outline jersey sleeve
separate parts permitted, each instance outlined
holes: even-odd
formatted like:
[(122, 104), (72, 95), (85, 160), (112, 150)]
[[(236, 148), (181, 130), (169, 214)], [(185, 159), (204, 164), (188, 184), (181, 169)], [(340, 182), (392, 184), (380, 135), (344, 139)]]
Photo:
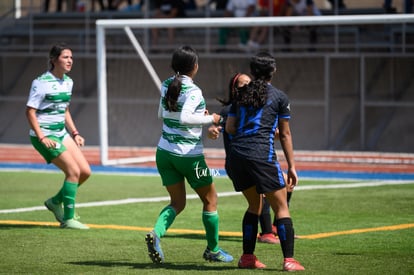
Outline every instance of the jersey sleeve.
[(209, 124), (213, 123), (214, 119), (212, 115), (204, 115), (205, 108), (200, 108), (201, 105), (205, 104), (204, 99), (201, 93), (201, 90), (196, 89), (188, 94), (184, 104), (183, 105), (181, 113), (180, 118), (181, 123), (189, 125), (200, 125)]
[(162, 103), (162, 98), (161, 96), (159, 103), (158, 114), (158, 118), (161, 119), (162, 119), (163, 110)]
[(227, 114), (228, 117), (232, 117), (237, 116), (237, 104), (233, 103), (230, 107)]
[(41, 82), (36, 79), (32, 83), (28, 100), (26, 105), (29, 107), (36, 109), (40, 109), (39, 108), (44, 99), (45, 95), (46, 94), (42, 91), (42, 87)]
[(282, 92), (281, 91), (281, 96), (279, 104), (280, 104), (279, 107), (280, 112), (279, 113), (280, 118), (289, 119), (290, 119), (290, 103), (288, 98), (287, 95)]

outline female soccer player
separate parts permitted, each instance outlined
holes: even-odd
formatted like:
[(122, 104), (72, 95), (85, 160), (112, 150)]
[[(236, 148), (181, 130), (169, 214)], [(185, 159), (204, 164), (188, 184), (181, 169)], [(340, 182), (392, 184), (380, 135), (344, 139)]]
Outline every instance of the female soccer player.
[(34, 80), (33, 80), (26, 108), (26, 114), (30, 127), (30, 136), (31, 142), (34, 147), (43, 157), (47, 163), (52, 163), (65, 173), (65, 178), (62, 187), (57, 194), (44, 202), (45, 206), (52, 212), (62, 228), (81, 229), (90, 229), (87, 225), (83, 224), (74, 218), (75, 212), (75, 201), (78, 187), (87, 180), (91, 173), (90, 167), (79, 147), (84, 145), (84, 139), (79, 133), (72, 118), (69, 108), (72, 93), (73, 81), (67, 74), (71, 71), (73, 63), (72, 51), (66, 44), (56, 44), (51, 49), (49, 53), (49, 61), (50, 69)]
[[(283, 92), (272, 86), (270, 82), (276, 70), (276, 61), (269, 53), (259, 53), (250, 60), (250, 70), (254, 79), (243, 93), (239, 93), (232, 105), (227, 119), (225, 128), (226, 132), (232, 135), (231, 147), (228, 161), (232, 175), (232, 179), (235, 190), (242, 192), (248, 203), (248, 208), (245, 213), (242, 224), (243, 236), (243, 253), (237, 265), (241, 268), (265, 268), (266, 266), (258, 260), (254, 254), (258, 229), (258, 219), (261, 212), (262, 202), (261, 194), (265, 194), (277, 218), (277, 230), (284, 258), (283, 269), (287, 271), (305, 270), (303, 266), (293, 258), (294, 252), (294, 230), (287, 202), (286, 185), (296, 185), (298, 180), (293, 155), (293, 146), (289, 123), (290, 115), (290, 106), (288, 98)], [(288, 165), (287, 176), (287, 183), (285, 184), (282, 171), (278, 162), (274, 147), (274, 141), (277, 127), (279, 131), (280, 142)]]
[(186, 199), (185, 179), (199, 196), (203, 204), (202, 220), (206, 231), (207, 247), (203, 254), (205, 260), (220, 262), (231, 262), (234, 258), (218, 246), (218, 231), (219, 217), (217, 211), (217, 192), (203, 154), (203, 146), (201, 138), (203, 125), (219, 124), (221, 117), (217, 114), (208, 115), (205, 102), (200, 89), (193, 81), (198, 71), (198, 56), (195, 50), (188, 46), (183, 46), (173, 52), (171, 66), (175, 74), (163, 82), (161, 90), (161, 96), (158, 115), (163, 121), (162, 134), (158, 144), (156, 155), (156, 162), (163, 184), (170, 196), (170, 204), (165, 207), (159, 215), (153, 230), (146, 235), (146, 239), (149, 256), (154, 263), (164, 263), (164, 256), (160, 243), (160, 238), (164, 236), (176, 217), (185, 207)]
[[(222, 99), (218, 99), (219, 102), (223, 104), (223, 108), (220, 113), (223, 118), (223, 123), (220, 125), (211, 125), (208, 129), (208, 137), (212, 139), (217, 139), (222, 131), (223, 135), (223, 141), (226, 155), (225, 168), (226, 172), (231, 180), (231, 172), (228, 161), (228, 156), (230, 152), (231, 141), (231, 137), (227, 132), (223, 131), (225, 127), (225, 122), (231, 107), (232, 102), (236, 100), (238, 93), (243, 93), (246, 88), (244, 87), (251, 82), (251, 78), (247, 74), (239, 73), (235, 73), (230, 79), (228, 89), (228, 97), (226, 100)], [(279, 241), (275, 236), (273, 232), (272, 219), (270, 211), (270, 205), (267, 201), (263, 195), (263, 205), (261, 214), (259, 218), (260, 224), (262, 231), (257, 238), (259, 242), (272, 244), (279, 243)]]

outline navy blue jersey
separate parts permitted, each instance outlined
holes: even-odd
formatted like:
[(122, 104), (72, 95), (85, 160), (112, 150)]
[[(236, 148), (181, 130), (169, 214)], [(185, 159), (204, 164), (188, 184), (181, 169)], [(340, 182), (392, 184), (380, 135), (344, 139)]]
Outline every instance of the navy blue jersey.
[(232, 136), (231, 145), (231, 151), (248, 159), (270, 161), (276, 161), (277, 159), (274, 147), (274, 140), (279, 118), (290, 119), (290, 107), (289, 100), (286, 94), (269, 84), (268, 85), (268, 96), (266, 104), (262, 107), (257, 109), (250, 107), (239, 106), (233, 104), (228, 115), (229, 116), (236, 116), (238, 122), (236, 134)]

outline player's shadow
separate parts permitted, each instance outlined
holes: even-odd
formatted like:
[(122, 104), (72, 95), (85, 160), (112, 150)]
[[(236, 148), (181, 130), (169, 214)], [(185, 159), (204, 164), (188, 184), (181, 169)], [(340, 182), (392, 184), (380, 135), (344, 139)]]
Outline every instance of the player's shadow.
[(0, 224), (0, 230), (10, 230), (18, 228), (23, 229), (43, 228), (52, 229), (59, 229), (59, 226), (53, 224), (47, 225), (41, 225), (23, 224)]
[[(172, 234), (171, 232), (171, 234), (163, 236), (163, 238), (180, 238), (196, 240), (204, 240), (206, 239), (205, 235), (199, 234)], [(220, 235), (219, 238), (220, 242), (223, 241), (240, 242), (242, 241), (242, 237), (238, 236), (224, 236)]]
[(106, 261), (102, 260), (103, 261), (86, 261), (68, 262), (68, 264), (86, 266), (96, 266), (112, 268), (119, 267), (129, 267), (135, 269), (155, 269), (178, 270), (194, 270), (201, 271), (199, 270), (210, 271), (221, 271), (238, 269), (237, 265), (231, 264), (223, 264), (225, 263), (208, 265), (196, 264), (194, 262), (182, 263), (164, 263), (160, 264), (148, 263), (136, 263), (125, 261), (116, 261), (110, 260)]
[[(122, 267), (128, 267), (134, 269), (168, 270), (187, 271), (195, 270), (198, 271), (213, 271), (218, 272), (222, 271), (239, 269), (236, 263), (215, 263), (197, 264), (193, 262), (167, 263), (158, 264), (150, 263), (137, 263), (125, 261), (116, 261), (110, 260), (106, 261), (102, 260), (103, 261), (88, 261), (68, 262), (68, 264), (88, 266), (95, 266), (111, 268)], [(282, 270), (275, 268), (266, 268), (266, 271), (276, 272)]]

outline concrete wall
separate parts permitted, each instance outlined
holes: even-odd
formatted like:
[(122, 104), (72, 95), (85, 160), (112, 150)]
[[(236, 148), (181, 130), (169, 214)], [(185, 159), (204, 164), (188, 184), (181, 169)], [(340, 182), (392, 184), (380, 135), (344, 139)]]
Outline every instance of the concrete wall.
[[(278, 71), (272, 84), (288, 93), (292, 103), (292, 119), (291, 124), (296, 149), (307, 150), (360, 150), (402, 152), (414, 152), (414, 108), (401, 106), (397, 107), (381, 107), (374, 104), (366, 109), (366, 139), (361, 143), (360, 124), (360, 65), (358, 57), (339, 57), (331, 60), (330, 111), (327, 115), (323, 103), (325, 99), (324, 84), (324, 56), (311, 55), (300, 57), (277, 56)], [(139, 59), (134, 57), (108, 60), (108, 99), (109, 143), (114, 146), (156, 146), (161, 130), (161, 123), (157, 118), (159, 92)], [(47, 69), (47, 57), (12, 57), (0, 56), (0, 143), (28, 144), (28, 125), (24, 114), (25, 106), (32, 79)], [(414, 102), (414, 84), (412, 79), (414, 64), (414, 57), (394, 58), (366, 58), (366, 99), (375, 102)], [(97, 98), (96, 58), (77, 57), (75, 52), (75, 64), (70, 75), (75, 81), (73, 100), (71, 111), (78, 128), (86, 138), (88, 145), (99, 145)], [(215, 97), (226, 97), (227, 82), (232, 73), (239, 71), (248, 72), (248, 56), (228, 58), (209, 58), (201, 56), (199, 73), (195, 80), (203, 90), (210, 112), (218, 112), (221, 107)], [(150, 59), (162, 80), (171, 74), (169, 56)], [(222, 147), (222, 142), (205, 140), (206, 147)], [(328, 133), (325, 127), (325, 116), (329, 116)]]

